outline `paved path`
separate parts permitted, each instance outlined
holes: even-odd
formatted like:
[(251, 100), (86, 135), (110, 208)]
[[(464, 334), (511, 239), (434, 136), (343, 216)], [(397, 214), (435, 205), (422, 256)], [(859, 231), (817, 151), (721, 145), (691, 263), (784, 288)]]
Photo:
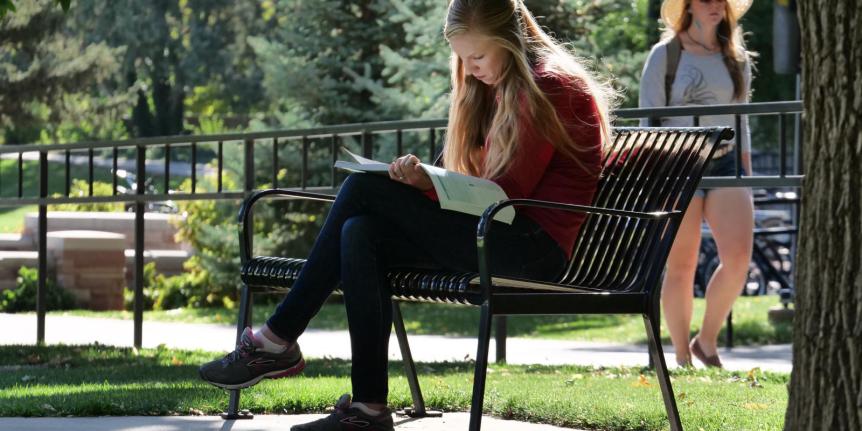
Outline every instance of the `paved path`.
[[(633, 366), (646, 365), (648, 360), (645, 346), (574, 341), (509, 338), (507, 344), (507, 362), (514, 364), (573, 364), (597, 366)], [(143, 347), (153, 347), (163, 344), (172, 348), (199, 349), (220, 352), (232, 350), (236, 332), (230, 325), (169, 323), (144, 320), (143, 330)], [(133, 341), (133, 323), (129, 320), (106, 319), (63, 316), (46, 316), (46, 343), (85, 344), (96, 342), (108, 345), (131, 346)], [(731, 349), (721, 349), (720, 354), (726, 368), (732, 370), (749, 370), (755, 367), (770, 371), (791, 372), (792, 349), (789, 344), (755, 347), (738, 347)], [(458, 361), (476, 357), (476, 338), (421, 335), (409, 335), (410, 344), (415, 360), (428, 362), (441, 361)], [(308, 330), (299, 340), (306, 357), (325, 357), (350, 358), (348, 331)], [(0, 333), (0, 344), (31, 344), (35, 343), (36, 325), (35, 314), (0, 314), (0, 328), (8, 328)], [(394, 333), (390, 345), (390, 359), (401, 359)], [(672, 348), (665, 345), (666, 359), (670, 365), (674, 363)], [(492, 341), (491, 360), (495, 351)]]

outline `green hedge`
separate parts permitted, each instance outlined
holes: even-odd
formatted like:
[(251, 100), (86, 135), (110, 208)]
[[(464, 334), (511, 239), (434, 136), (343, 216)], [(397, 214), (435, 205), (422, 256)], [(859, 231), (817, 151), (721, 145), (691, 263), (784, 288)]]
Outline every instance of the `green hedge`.
[[(13, 312), (36, 311), (36, 297), (38, 282), (38, 270), (34, 268), (22, 267), (16, 280), (17, 287), (13, 289), (9, 289), (0, 291), (0, 311), (5, 312)], [(45, 297), (47, 310), (65, 310), (74, 308), (76, 304), (73, 296), (67, 291), (57, 286), (52, 281), (48, 280), (46, 284), (46, 292)]]

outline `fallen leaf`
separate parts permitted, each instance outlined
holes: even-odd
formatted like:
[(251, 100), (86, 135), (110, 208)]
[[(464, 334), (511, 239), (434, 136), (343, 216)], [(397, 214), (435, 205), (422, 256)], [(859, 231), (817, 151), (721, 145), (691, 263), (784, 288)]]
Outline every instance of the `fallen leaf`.
[(746, 380), (748, 381), (748, 386), (751, 388), (762, 388), (762, 385), (758, 382), (757, 376), (760, 372), (760, 367), (755, 367), (748, 372)]
[(757, 376), (760, 372), (760, 368), (759, 367), (755, 367), (748, 371), (747, 375), (747, 379), (750, 380), (756, 380)]
[(633, 383), (631, 387), (651, 387), (651, 385), (647, 378), (642, 374), (640, 374), (638, 378), (637, 382)]

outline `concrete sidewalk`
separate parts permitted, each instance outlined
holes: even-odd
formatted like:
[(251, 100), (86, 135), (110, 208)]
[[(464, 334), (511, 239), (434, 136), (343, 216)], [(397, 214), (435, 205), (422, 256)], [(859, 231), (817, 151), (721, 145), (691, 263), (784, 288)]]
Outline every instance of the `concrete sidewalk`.
[[(195, 431), (256, 431), (289, 430), (289, 426), (309, 422), (325, 415), (267, 415), (256, 417), (252, 420), (225, 421), (218, 417), (207, 416), (135, 417), (56, 418), (0, 418), (0, 430), (17, 431)], [(396, 431), (440, 431), (463, 430), (468, 428), (469, 413), (447, 413), (439, 418), (429, 418), (417, 419), (394, 416)], [(482, 422), (483, 429), (497, 431), (559, 431), (568, 429), (545, 425), (503, 420), (485, 416)]]
[[(514, 364), (547, 364), (551, 365), (570, 364), (597, 366), (645, 366), (648, 361), (646, 345), (629, 345), (576, 341), (517, 338), (509, 338), (507, 342), (507, 362)], [(228, 325), (171, 323), (145, 320), (143, 328), (143, 347), (155, 347), (161, 344), (173, 348), (212, 350), (215, 355), (232, 350), (235, 338), (235, 328)], [(66, 316), (46, 316), (46, 343), (51, 344), (88, 344), (96, 342), (107, 345), (128, 346), (133, 345), (133, 322), (128, 320), (89, 318)], [(746, 371), (759, 366), (764, 371), (791, 372), (792, 350), (790, 345), (770, 345), (719, 350), (726, 369)], [(468, 337), (453, 337), (422, 335), (409, 335), (410, 346), (415, 360), (422, 362), (460, 361), (476, 357), (476, 339)], [(306, 357), (321, 357), (350, 358), (350, 345), (347, 331), (308, 330), (299, 340)], [(0, 327), (15, 329), (3, 331), (0, 335), (0, 344), (35, 344), (36, 314), (0, 314)], [(390, 359), (401, 360), (400, 350), (393, 334), (390, 344)], [(670, 366), (675, 363), (671, 346), (664, 346), (666, 360)], [(492, 342), (490, 350), (493, 362), (495, 349)]]

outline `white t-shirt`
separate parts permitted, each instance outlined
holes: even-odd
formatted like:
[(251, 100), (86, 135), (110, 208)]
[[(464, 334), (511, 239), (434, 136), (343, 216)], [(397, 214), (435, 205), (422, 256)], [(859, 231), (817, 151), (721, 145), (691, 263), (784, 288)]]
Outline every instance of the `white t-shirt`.
[[(667, 63), (667, 41), (662, 41), (653, 47), (645, 63), (641, 78), (639, 103), (640, 107), (655, 107), (746, 103), (750, 92), (751, 76), (750, 62), (746, 61), (743, 69), (744, 101), (734, 99), (733, 83), (720, 53), (708, 55), (698, 55), (692, 54), (682, 49), (674, 81), (671, 87), (670, 103), (666, 103), (665, 78)], [(700, 126), (712, 126), (735, 127), (735, 115), (700, 116)], [(750, 135), (747, 115), (741, 115), (741, 129), (738, 134), (743, 152), (750, 152)], [(689, 116), (661, 118), (661, 125), (667, 127), (693, 127), (693, 118)], [(648, 119), (641, 119), (641, 126), (647, 126)]]

